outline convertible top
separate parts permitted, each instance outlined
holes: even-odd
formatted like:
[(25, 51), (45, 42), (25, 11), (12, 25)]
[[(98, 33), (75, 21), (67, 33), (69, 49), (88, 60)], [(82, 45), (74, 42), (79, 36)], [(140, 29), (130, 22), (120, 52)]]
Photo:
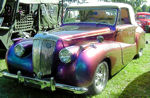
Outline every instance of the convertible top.
[(124, 3), (108, 2), (102, 2), (90, 3), (86, 2), (88, 3), (77, 4), (79, 3), (73, 3), (70, 5), (68, 6), (73, 8), (76, 7), (74, 8), (79, 7), (99, 7), (97, 6), (102, 7), (107, 7), (105, 6), (110, 7), (113, 8), (111, 7), (116, 8), (122, 8), (123, 7), (128, 8), (132, 8), (131, 5)]

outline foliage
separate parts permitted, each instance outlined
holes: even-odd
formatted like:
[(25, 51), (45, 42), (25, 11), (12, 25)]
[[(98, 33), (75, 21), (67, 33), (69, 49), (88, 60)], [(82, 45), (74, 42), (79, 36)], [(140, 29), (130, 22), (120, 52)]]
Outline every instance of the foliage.
[[(147, 6), (146, 3), (147, 0), (102, 0), (104, 1), (108, 2), (106, 1), (119, 2), (126, 3), (130, 4), (133, 8), (135, 12), (150, 12), (150, 6)], [(140, 6), (143, 5), (142, 7)]]
[[(139, 11), (140, 9), (141, 11), (141, 7), (140, 7), (144, 2), (145, 4), (146, 0), (110, 0), (113, 2), (118, 2), (127, 3), (131, 5), (134, 9), (135, 12)], [(104, 1), (105, 1), (106, 0), (104, 0)]]
[(146, 4), (142, 6), (142, 12), (150, 12), (150, 6), (147, 6)]

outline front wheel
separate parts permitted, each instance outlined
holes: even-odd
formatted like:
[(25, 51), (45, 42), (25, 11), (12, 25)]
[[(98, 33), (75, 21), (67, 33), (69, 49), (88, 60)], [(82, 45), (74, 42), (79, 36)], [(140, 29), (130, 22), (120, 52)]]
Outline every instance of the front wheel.
[(105, 87), (107, 83), (109, 75), (109, 71), (107, 62), (104, 61), (102, 62), (97, 66), (93, 80), (91, 87), (90, 85), (89, 88), (88, 93), (94, 95), (99, 93), (102, 92), (102, 91)]

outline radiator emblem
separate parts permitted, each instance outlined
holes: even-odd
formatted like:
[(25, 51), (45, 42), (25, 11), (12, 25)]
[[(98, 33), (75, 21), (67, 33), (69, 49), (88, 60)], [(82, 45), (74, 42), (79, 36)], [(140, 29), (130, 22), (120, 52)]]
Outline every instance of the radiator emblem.
[(51, 48), (53, 46), (49, 43), (47, 43), (46, 46), (47, 48)]

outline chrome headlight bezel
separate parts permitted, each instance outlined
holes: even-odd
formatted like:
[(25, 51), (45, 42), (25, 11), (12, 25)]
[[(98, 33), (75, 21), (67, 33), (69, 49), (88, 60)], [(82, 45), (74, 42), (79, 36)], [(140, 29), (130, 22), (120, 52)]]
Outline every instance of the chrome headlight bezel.
[(16, 56), (21, 57), (22, 57), (25, 52), (25, 49), (22, 44), (17, 44), (14, 48), (14, 49)]
[(59, 52), (59, 57), (60, 61), (66, 64), (71, 62), (72, 60), (72, 56), (73, 54), (68, 50), (70, 49), (65, 48), (63, 49)]

